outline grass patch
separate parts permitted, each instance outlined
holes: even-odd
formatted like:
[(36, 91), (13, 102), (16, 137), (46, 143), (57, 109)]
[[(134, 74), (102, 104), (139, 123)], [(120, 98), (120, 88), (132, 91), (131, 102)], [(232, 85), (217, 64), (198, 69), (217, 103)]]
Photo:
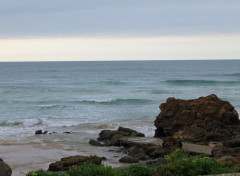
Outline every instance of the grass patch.
[(240, 172), (240, 166), (237, 161), (236, 164), (230, 164), (226, 162), (214, 159), (204, 156), (189, 156), (180, 150), (176, 150), (176, 151), (169, 155), (164, 156), (166, 163), (155, 167), (148, 167), (141, 165), (133, 165), (128, 167), (120, 168), (113, 168), (109, 166), (100, 165), (96, 165), (89, 162), (84, 163), (81, 167), (77, 168), (73, 167), (70, 171), (58, 173), (50, 172), (46, 172), (42, 170), (35, 172), (28, 173), (27, 176), (192, 176), (201, 175), (214, 174), (231, 173)]

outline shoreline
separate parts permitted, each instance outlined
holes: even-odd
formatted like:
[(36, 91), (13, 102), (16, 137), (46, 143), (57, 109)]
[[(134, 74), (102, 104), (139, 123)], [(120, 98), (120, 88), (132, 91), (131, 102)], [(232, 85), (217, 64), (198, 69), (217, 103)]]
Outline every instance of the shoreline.
[(80, 154), (80, 153), (71, 149), (65, 149), (57, 147), (50, 146), (39, 144), (41, 143), (27, 143), (25, 144), (0, 144), (0, 153), (1, 157), (12, 169), (12, 176), (16, 176), (25, 175), (29, 172), (31, 171), (35, 171), (41, 168), (46, 170), (51, 162), (55, 162), (55, 161), (67, 156)]
[(84, 150), (84, 146), (82, 151), (72, 147), (68, 147), (61, 145), (57, 143), (41, 143), (33, 142), (22, 144), (24, 143), (7, 143), (3, 142), (5, 143), (0, 143), (0, 154), (2, 159), (11, 167), (12, 171), (12, 176), (25, 176), (28, 172), (32, 171), (36, 171), (40, 169), (47, 170), (50, 164), (54, 162), (58, 161), (62, 158), (71, 156), (80, 155), (84, 156), (95, 155), (108, 158), (107, 160), (102, 162), (105, 165), (115, 167), (127, 166), (130, 164), (122, 163), (118, 162), (119, 158), (125, 154), (115, 152), (118, 148), (113, 146), (109, 147), (100, 147), (102, 148), (92, 146), (87, 143), (86, 142), (87, 148), (90, 150), (86, 151)]

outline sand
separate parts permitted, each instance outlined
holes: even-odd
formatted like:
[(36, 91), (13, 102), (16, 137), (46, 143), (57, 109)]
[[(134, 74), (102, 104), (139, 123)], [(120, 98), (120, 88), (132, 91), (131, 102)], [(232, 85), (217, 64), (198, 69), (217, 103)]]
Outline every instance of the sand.
[(23, 176), (30, 171), (34, 171), (39, 169), (41, 168), (47, 170), (50, 163), (54, 162), (61, 159), (63, 157), (76, 155), (80, 154), (79, 152), (67, 149), (55, 148), (49, 146), (45, 146), (37, 143), (32, 143), (30, 144), (15, 144), (7, 145), (9, 144), (0, 145), (0, 157), (12, 168), (13, 172), (12, 176)]
[(71, 148), (67, 148), (55, 143), (51, 143), (47, 144), (47, 143), (42, 144), (38, 143), (16, 144), (8, 144), (0, 144), (0, 157), (11, 167), (13, 172), (12, 176), (24, 176), (31, 171), (35, 171), (40, 169), (47, 170), (50, 163), (56, 162), (57, 161), (64, 157), (72, 156), (77, 155), (83, 155), (87, 156), (92, 155), (96, 155), (100, 157), (105, 157), (109, 160), (102, 162), (102, 163), (109, 166), (116, 167), (126, 166), (130, 164), (119, 163), (118, 161), (124, 154), (118, 152), (114, 152), (119, 148), (114, 146), (108, 147), (100, 147), (92, 146), (86, 143), (85, 145), (81, 145), (81, 150)]
[[(67, 147), (63, 147), (62, 145), (55, 143), (47, 143), (45, 140), (45, 143), (38, 143), (16, 144), (0, 144), (0, 157), (12, 168), (13, 172), (13, 176), (23, 176), (27, 173), (31, 171), (35, 171), (41, 168), (47, 170), (50, 163), (57, 161), (64, 157), (72, 156), (77, 155), (83, 155), (87, 156), (92, 155), (96, 155), (101, 157), (105, 156), (108, 160), (102, 163), (108, 165), (115, 167), (125, 166), (129, 164), (124, 164), (117, 162), (124, 154), (117, 152), (118, 148), (113, 146), (109, 147), (100, 147), (92, 146), (87, 143), (79, 144), (79, 149)], [(210, 154), (211, 150), (211, 146), (207, 146), (185, 143), (183, 143), (183, 149), (187, 151), (193, 151), (191, 152)], [(128, 138), (128, 140), (141, 143), (154, 143), (160, 145), (162, 144), (162, 140), (157, 138), (148, 137), (144, 138), (139, 137), (137, 138)]]

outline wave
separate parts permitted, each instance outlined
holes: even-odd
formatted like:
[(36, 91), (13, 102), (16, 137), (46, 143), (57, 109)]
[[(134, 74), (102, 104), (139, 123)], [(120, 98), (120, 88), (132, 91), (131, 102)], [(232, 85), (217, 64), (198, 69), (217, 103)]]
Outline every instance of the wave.
[(6, 121), (2, 121), (1, 123), (0, 121), (0, 125), (1, 127), (14, 126), (22, 126), (23, 124), (23, 122), (17, 122), (19, 121), (12, 122)]
[(120, 85), (124, 85), (129, 84), (127, 82), (115, 81), (102, 81), (104, 82), (99, 82), (107, 85), (116, 85), (116, 86)]
[(129, 104), (147, 104), (152, 102), (152, 100), (140, 99), (111, 99), (109, 100), (87, 100), (75, 101), (75, 103), (86, 104), (97, 104), (110, 105), (114, 105)]
[(67, 109), (73, 107), (71, 106), (64, 105), (52, 104), (48, 104), (44, 105), (37, 105), (34, 107), (39, 107), (41, 109)]
[(223, 81), (207, 80), (167, 80), (163, 82), (165, 83), (175, 85), (183, 86), (190, 85), (203, 86), (220, 85), (235, 85), (240, 84), (240, 81)]
[(41, 119), (25, 119), (21, 121), (6, 121), (8, 120), (0, 122), (0, 126), (3, 127), (7, 127), (22, 126), (38, 126), (43, 124), (43, 120)]
[(229, 74), (222, 74), (222, 76), (235, 77), (240, 77), (240, 73), (233, 73)]
[(32, 105), (32, 107), (38, 107), (42, 109), (61, 109), (72, 108), (74, 104), (95, 104), (110, 105), (135, 104), (148, 104), (152, 102), (153, 102), (153, 100), (141, 99), (116, 99), (98, 100), (93, 100), (89, 99), (91, 100), (80, 100), (70, 101), (58, 100), (40, 101), (14, 101), (2, 100), (1, 99), (0, 104), (9, 104), (28, 105)]

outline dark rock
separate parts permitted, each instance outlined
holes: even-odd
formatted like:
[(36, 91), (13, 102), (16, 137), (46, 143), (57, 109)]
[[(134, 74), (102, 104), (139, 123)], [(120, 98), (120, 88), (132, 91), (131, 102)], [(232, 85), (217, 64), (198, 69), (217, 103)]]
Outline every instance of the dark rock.
[(89, 144), (95, 146), (102, 146), (104, 145), (100, 143), (100, 142), (93, 139), (90, 139)]
[(236, 147), (240, 147), (240, 140), (227, 140), (229, 141), (224, 141), (223, 144), (225, 146), (233, 148)]
[(142, 147), (143, 148), (135, 146), (128, 149), (128, 155), (138, 159), (139, 160), (147, 160), (151, 158), (146, 154), (146, 150)]
[(189, 100), (184, 100), (172, 98), (168, 98), (166, 102), (160, 105), (160, 109), (161, 111), (154, 122), (154, 123), (157, 128), (155, 132), (155, 136), (158, 137), (172, 136), (179, 139), (196, 143), (206, 144), (211, 141), (221, 141), (230, 139), (235, 137), (240, 134), (240, 121), (237, 113), (233, 106), (229, 102), (220, 100), (216, 95), (213, 94), (206, 97), (201, 97), (197, 99)]
[(99, 144), (103, 144), (105, 146), (120, 146), (124, 147), (120, 149), (120, 152), (126, 153), (129, 157), (134, 158), (138, 160), (144, 160), (155, 159), (161, 157), (162, 157), (167, 154), (168, 154), (178, 148), (181, 148), (182, 146), (181, 142), (180, 142), (175, 139), (171, 137), (167, 137), (166, 136), (165, 141), (163, 146), (154, 144), (152, 143), (142, 143), (136, 142), (129, 140), (129, 137), (144, 137), (144, 134), (138, 132), (134, 130), (127, 128), (119, 127), (117, 131), (107, 130), (102, 130), (99, 135), (98, 140), (99, 141), (92, 140), (91, 139), (89, 143), (93, 145), (97, 145), (102, 146)]
[(76, 155), (78, 156), (72, 156), (60, 159), (62, 160), (60, 161), (58, 161), (49, 165), (49, 167), (48, 171), (55, 171), (53, 172), (60, 171), (66, 171), (70, 170), (72, 166), (78, 166), (78, 167), (83, 163), (88, 161), (92, 161), (91, 162), (98, 165), (101, 164), (101, 158), (96, 156), (82, 156)]
[(34, 133), (37, 135), (43, 134), (47, 134), (48, 132), (49, 131), (45, 131), (43, 132), (42, 130), (38, 130)]
[(118, 130), (119, 132), (123, 132), (128, 133), (128, 136), (135, 137), (144, 137), (146, 136), (142, 133), (140, 133), (136, 131), (129, 128), (119, 127)]
[(162, 147), (165, 148), (172, 148), (173, 149), (182, 148), (182, 143), (179, 141), (178, 141), (174, 138), (170, 136), (166, 137), (163, 139), (163, 142)]
[(73, 132), (65, 131), (67, 132), (62, 132), (65, 134), (73, 134)]
[(234, 148), (223, 146), (217, 146), (213, 147), (213, 148), (211, 152), (213, 157), (217, 158), (221, 158), (225, 156), (230, 156), (240, 158), (240, 147), (234, 147)]
[(2, 159), (0, 159), (0, 176), (11, 176), (12, 174), (12, 170), (9, 166), (8, 164), (4, 163)]
[(34, 133), (37, 135), (42, 134), (42, 130), (38, 130)]
[(138, 163), (139, 161), (139, 160), (130, 156), (126, 156), (122, 157), (119, 161), (119, 162), (124, 163)]
[(49, 135), (58, 133), (56, 132), (51, 132), (53, 133), (49, 133)]
[(124, 137), (144, 137), (145, 135), (134, 130), (127, 128), (119, 127), (118, 130), (103, 130), (101, 131), (97, 140), (103, 142), (105, 146), (121, 146), (121, 141), (120, 139)]
[(105, 157), (101, 157), (102, 162), (103, 161), (106, 161), (108, 159)]

